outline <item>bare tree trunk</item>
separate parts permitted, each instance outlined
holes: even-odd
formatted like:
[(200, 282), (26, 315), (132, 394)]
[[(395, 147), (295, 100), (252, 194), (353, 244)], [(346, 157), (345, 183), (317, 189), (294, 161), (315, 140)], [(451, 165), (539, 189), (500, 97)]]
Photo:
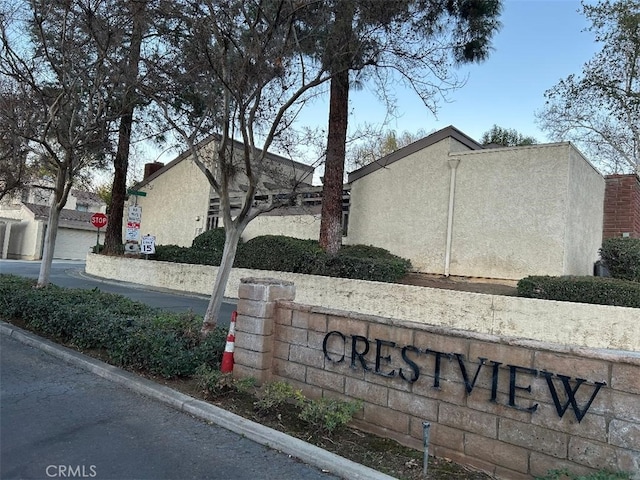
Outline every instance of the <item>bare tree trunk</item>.
[(129, 157), (133, 119), (136, 102), (136, 87), (138, 80), (140, 56), (143, 33), (143, 19), (146, 9), (147, 0), (139, 1), (133, 0), (132, 4), (133, 26), (126, 79), (126, 92), (123, 105), (122, 116), (120, 120), (117, 151), (114, 160), (114, 178), (112, 186), (112, 194), (109, 209), (109, 220), (105, 234), (105, 253), (122, 253), (123, 245), (122, 233), (123, 225), (123, 212), (126, 195), (126, 182), (129, 163)]
[(203, 337), (215, 330), (223, 301), (225, 291), (235, 258), (239, 241), (244, 227), (237, 225), (225, 225), (225, 244), (221, 261), (208, 307), (204, 317), (201, 333)]
[(322, 248), (331, 255), (335, 255), (340, 250), (342, 242), (342, 201), (344, 168), (348, 119), (349, 72), (346, 70), (332, 77), (330, 89), (330, 105), (327, 144), (327, 149), (324, 175), (320, 234), (319, 241)]
[(38, 287), (43, 287), (48, 285), (50, 276), (52, 262), (57, 234), (61, 207), (59, 210), (55, 202), (50, 209), (44, 241), (44, 246), (40, 269), (37, 284)]

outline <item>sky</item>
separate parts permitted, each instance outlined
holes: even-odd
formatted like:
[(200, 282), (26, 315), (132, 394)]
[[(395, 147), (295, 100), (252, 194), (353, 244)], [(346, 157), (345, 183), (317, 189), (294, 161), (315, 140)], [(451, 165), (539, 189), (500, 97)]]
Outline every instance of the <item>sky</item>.
[[(550, 141), (535, 123), (535, 113), (543, 108), (545, 91), (570, 74), (580, 74), (583, 66), (602, 48), (595, 41), (592, 32), (585, 31), (590, 25), (582, 13), (580, 1), (572, 0), (503, 0), (502, 27), (493, 40), (493, 50), (488, 59), (481, 63), (459, 67), (456, 72), (458, 77), (467, 78), (466, 84), (461, 88), (448, 94), (447, 101), (440, 101), (436, 118), (415, 93), (401, 85), (393, 92), (397, 99), (397, 117), (390, 120), (384, 129), (414, 133), (421, 130), (427, 133), (452, 125), (478, 141), (495, 124), (504, 128), (514, 129), (526, 136), (532, 136), (540, 143)], [(387, 116), (386, 108), (375, 96), (371, 86), (350, 93), (350, 110), (349, 127), (352, 132), (364, 124), (381, 125)], [(326, 128), (328, 115), (328, 93), (312, 104), (305, 106), (299, 117), (301, 125)], [(156, 150), (143, 161), (161, 161), (167, 163), (177, 156), (176, 149), (161, 153)], [(317, 154), (312, 154), (309, 159), (297, 159), (309, 163), (317, 159)]]
[[(467, 65), (456, 70), (459, 77), (468, 77), (465, 87), (448, 94), (448, 102), (440, 102), (437, 119), (414, 92), (400, 86), (396, 91), (398, 102), (398, 118), (392, 119), (387, 128), (399, 132), (408, 131), (413, 133), (421, 129), (428, 133), (452, 125), (477, 140), (495, 124), (505, 128), (513, 128), (524, 135), (534, 137), (541, 143), (548, 141), (547, 136), (535, 125), (535, 112), (544, 107), (544, 92), (569, 75), (581, 73), (583, 65), (600, 49), (591, 32), (584, 31), (590, 25), (581, 12), (580, 2), (572, 0), (505, 0), (501, 18), (502, 28), (493, 40), (493, 51), (487, 60), (479, 64)], [(349, 120), (351, 130), (363, 122), (383, 123), (386, 115), (386, 109), (368, 88), (351, 92), (351, 115)], [(303, 113), (305, 123), (325, 125), (328, 113), (327, 102), (317, 102), (309, 111)]]

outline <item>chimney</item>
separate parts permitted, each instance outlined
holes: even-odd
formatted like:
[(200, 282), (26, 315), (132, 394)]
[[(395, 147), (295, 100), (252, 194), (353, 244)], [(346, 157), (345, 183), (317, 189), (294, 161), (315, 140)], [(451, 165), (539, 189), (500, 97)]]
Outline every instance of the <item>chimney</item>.
[(146, 163), (144, 166), (144, 175), (143, 180), (145, 180), (159, 170), (165, 166), (162, 162), (154, 162), (152, 163)]

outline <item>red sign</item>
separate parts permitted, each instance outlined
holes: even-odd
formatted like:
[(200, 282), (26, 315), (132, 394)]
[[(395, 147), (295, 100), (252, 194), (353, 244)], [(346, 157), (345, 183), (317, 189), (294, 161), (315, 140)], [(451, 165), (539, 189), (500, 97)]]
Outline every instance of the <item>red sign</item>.
[(104, 227), (106, 226), (108, 222), (108, 218), (105, 214), (101, 213), (94, 213), (91, 217), (91, 222), (93, 226), (99, 229)]

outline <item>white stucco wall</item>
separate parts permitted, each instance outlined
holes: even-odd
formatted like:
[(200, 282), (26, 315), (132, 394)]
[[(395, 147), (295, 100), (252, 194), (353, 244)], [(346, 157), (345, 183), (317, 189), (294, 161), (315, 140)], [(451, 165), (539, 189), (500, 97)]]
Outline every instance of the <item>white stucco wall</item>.
[(565, 230), (565, 245), (564, 270), (566, 274), (579, 275), (592, 275), (594, 263), (599, 257), (598, 251), (602, 244), (605, 179), (575, 148), (570, 148), (568, 184), (568, 197)]
[[(177, 163), (163, 174), (153, 179), (141, 188), (148, 196), (137, 198), (138, 205), (142, 207), (141, 235), (151, 234), (156, 236), (156, 244), (163, 245), (174, 244), (182, 246), (190, 246), (194, 238), (206, 228), (206, 219), (209, 205), (210, 187), (206, 177), (189, 158)], [(134, 198), (130, 196), (130, 203), (134, 203)], [(127, 217), (125, 208), (125, 223)]]
[(314, 215), (309, 214), (305, 215), (260, 215), (249, 223), (242, 235), (242, 240), (247, 241), (260, 235), (286, 235), (292, 237), (304, 239), (318, 239), (320, 228), (320, 215)]
[(348, 243), (371, 245), (384, 248), (397, 255), (410, 259), (415, 270), (443, 274), (447, 219), (447, 210), (449, 186), (449, 169), (447, 161), (451, 143), (457, 143), (450, 139), (446, 139), (352, 182)]
[(451, 249), (449, 271), (450, 275), (514, 279), (519, 279), (528, 275), (591, 275), (601, 240), (604, 180), (570, 143), (476, 150), (466, 150), (449, 138), (358, 179), (352, 183), (350, 221), (348, 243), (360, 243), (378, 246), (411, 260), (414, 269), (421, 272), (444, 274), (451, 171), (448, 160), (459, 160), (456, 172)]
[(532, 274), (563, 275), (565, 216), (567, 200), (567, 181), (569, 165), (568, 145), (550, 145), (546, 146), (489, 149), (480, 151), (460, 153), (451, 156), (460, 159), (455, 190), (455, 208), (453, 218), (453, 235), (450, 273), (455, 275), (516, 279)]
[[(12, 222), (10, 230), (10, 234), (7, 257), (11, 259), (36, 260), (41, 258), (41, 248), (44, 232), (44, 222), (40, 220), (35, 220), (33, 215), (25, 206), (14, 207), (5, 207), (0, 210), (0, 217), (18, 221), (19, 223)], [(6, 228), (4, 226), (6, 236)]]
[[(612, 349), (640, 352), (640, 334), (639, 309), (500, 296), (413, 286), (288, 273), (233, 268), (226, 290), (227, 297), (236, 299), (241, 277), (270, 277), (295, 282), (296, 302), (316, 306), (421, 323), (501, 336), (542, 341), (569, 346)], [(181, 264), (88, 254), (85, 272), (104, 278), (209, 295), (212, 291), (217, 267)]]

